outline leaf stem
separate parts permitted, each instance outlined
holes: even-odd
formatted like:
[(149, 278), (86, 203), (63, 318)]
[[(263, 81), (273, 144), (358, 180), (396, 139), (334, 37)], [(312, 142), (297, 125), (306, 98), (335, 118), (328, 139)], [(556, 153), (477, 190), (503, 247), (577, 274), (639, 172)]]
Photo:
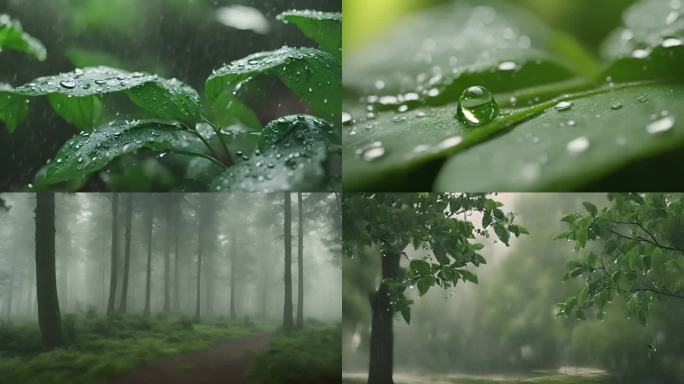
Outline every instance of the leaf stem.
[(235, 163), (235, 162), (231, 154), (221, 133), (220, 130), (205, 117), (201, 116), (202, 120), (207, 124), (212, 127), (212, 128), (218, 137), (224, 151), (226, 155), (226, 161), (228, 166), (229, 166)]
[(222, 167), (227, 168), (228, 164), (224, 164), (224, 163), (219, 161), (220, 157), (207, 140), (198, 132), (194, 129), (191, 128), (185, 124), (183, 124), (184, 129), (198, 137), (203, 143), (211, 152), (213, 155), (214, 160), (222, 165)]

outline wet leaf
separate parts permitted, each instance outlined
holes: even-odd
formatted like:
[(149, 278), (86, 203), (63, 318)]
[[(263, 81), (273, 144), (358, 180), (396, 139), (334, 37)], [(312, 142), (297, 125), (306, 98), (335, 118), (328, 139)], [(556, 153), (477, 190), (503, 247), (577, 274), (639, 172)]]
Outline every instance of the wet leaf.
[(9, 85), (0, 83), (0, 119), (5, 125), (8, 131), (11, 133), (16, 129), (17, 125), (21, 123), (26, 117), (29, 111), (28, 99), (22, 96), (16, 95), (11, 92), (13, 88)]
[[(96, 67), (77, 69), (71, 72), (38, 78), (28, 83), (7, 92), (26, 97), (31, 97), (60, 94), (52, 98), (51, 103), (54, 107), (59, 100), (60, 107), (56, 108), (56, 112), (73, 124), (88, 122), (87, 116), (96, 116), (98, 105), (92, 98), (96, 96), (121, 92), (125, 92), (133, 102), (156, 117), (174, 119), (181, 121), (192, 127), (199, 121), (199, 96), (192, 88), (177, 80), (167, 80), (154, 75), (138, 72), (132, 73), (107, 67)], [(78, 127), (84, 129), (91, 127), (87, 125)], [(85, 101), (81, 98), (90, 98)]]
[(132, 121), (116, 121), (97, 127), (91, 132), (82, 132), (71, 139), (63, 146), (53, 160), (37, 174), (35, 182), (36, 188), (43, 189), (59, 183), (86, 176), (103, 168), (114, 159), (122, 155), (135, 152), (143, 148), (155, 151), (171, 151), (193, 155), (202, 156), (202, 154), (185, 150), (194, 138), (191, 134), (183, 130), (175, 123), (153, 120), (134, 120)]
[(40, 41), (23, 31), (21, 24), (18, 20), (12, 19), (8, 14), (0, 14), (0, 52), (5, 49), (23, 52), (33, 56), (40, 61), (44, 61), (46, 58), (46, 49)]
[(309, 104), (313, 113), (318, 117), (335, 124), (340, 120), (340, 103), (341, 63), (332, 54), (311, 48), (296, 48), (284, 47), (275, 51), (257, 53), (219, 68), (208, 78), (205, 86), (206, 94), (211, 102), (221, 95), (224, 90), (228, 90), (234, 94), (251, 79), (258, 76), (269, 75), (277, 76), (298, 96)]
[(326, 12), (307, 10), (292, 10), (281, 13), (277, 16), (278, 20), (288, 23), (295, 24), (305, 35), (313, 40), (323, 49), (341, 59), (341, 51), (342, 42), (341, 40), (342, 32), (341, 21), (343, 16), (339, 13)]
[[(617, 89), (607, 89), (603, 92), (573, 99), (574, 107), (568, 111), (558, 112), (548, 104), (543, 113), (520, 125), (507, 134), (459, 153), (451, 158), (441, 170), (435, 185), (436, 190), (456, 191), (504, 190), (508, 191), (569, 190), (579, 189), (591, 182), (602, 178), (636, 161), (664, 154), (684, 145), (684, 131), (681, 126), (684, 116), (681, 106), (684, 99), (684, 85), (649, 84), (628, 86)], [(619, 103), (623, 106), (616, 110), (615, 103)]]
[(210, 189), (214, 191), (231, 191), (268, 192), (297, 190), (302, 191), (317, 191), (334, 189), (339, 179), (332, 168), (338, 167), (339, 156), (334, 155), (339, 151), (340, 141), (335, 129), (325, 121), (313, 117), (300, 115), (283, 117), (268, 124), (264, 129), (259, 151), (252, 156), (239, 161), (214, 180)]

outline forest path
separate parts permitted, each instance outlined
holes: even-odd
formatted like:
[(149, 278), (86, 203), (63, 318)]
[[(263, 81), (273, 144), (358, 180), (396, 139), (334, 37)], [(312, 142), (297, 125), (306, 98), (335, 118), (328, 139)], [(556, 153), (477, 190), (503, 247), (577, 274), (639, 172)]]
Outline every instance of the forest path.
[(159, 359), (139, 367), (132, 372), (112, 382), (115, 384), (252, 384), (253, 381), (246, 379), (245, 375), (256, 353), (264, 349), (272, 339), (274, 333), (264, 333), (233, 340), (225, 341), (210, 348), (194, 352), (186, 353), (171, 357)]

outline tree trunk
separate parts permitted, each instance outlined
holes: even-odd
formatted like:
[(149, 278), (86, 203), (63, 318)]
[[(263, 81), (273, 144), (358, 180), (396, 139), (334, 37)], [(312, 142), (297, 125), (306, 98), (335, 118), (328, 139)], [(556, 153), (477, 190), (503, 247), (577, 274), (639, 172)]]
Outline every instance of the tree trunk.
[(231, 233), (231, 254), (230, 258), (231, 262), (230, 292), (230, 318), (235, 319), (236, 315), (235, 300), (235, 296), (237, 273), (237, 267), (236, 252), (237, 248), (235, 243), (236, 241), (236, 237), (234, 233)]
[(129, 275), (130, 259), (131, 237), (132, 216), (133, 194), (128, 193), (126, 211), (125, 244), (124, 270), (120, 303), (120, 312), (125, 313), (127, 309), (127, 298)]
[(174, 253), (174, 271), (173, 300), (173, 304), (174, 312), (178, 313), (180, 309), (179, 287), (180, 283), (179, 258), (179, 254), (180, 220), (180, 209), (181, 211), (180, 199), (176, 200), (174, 219), (174, 236), (175, 240)]
[(171, 210), (167, 209), (165, 214), (166, 236), (164, 247), (164, 297), (163, 312), (167, 314), (170, 310), (170, 259), (171, 237), (172, 233), (171, 228)]
[(302, 194), (298, 192), (298, 265), (298, 286), (297, 327), (302, 328), (304, 324), (304, 292), (303, 283), (304, 279), (303, 270), (303, 215)]
[(285, 253), (284, 276), (284, 286), (285, 290), (283, 318), (283, 327), (285, 330), (289, 330), (293, 328), (292, 294), (291, 253), (291, 200), (290, 193), (286, 192), (284, 198), (284, 248)]
[(203, 237), (202, 235), (204, 230), (206, 217), (206, 203), (203, 197), (201, 195), (200, 198), (199, 217), (198, 224), (198, 243), (197, 268), (196, 291), (196, 301), (195, 318), (198, 319), (200, 318), (201, 310), (201, 270), (202, 264), (203, 242)]
[(147, 242), (148, 248), (147, 257), (146, 280), (145, 303), (144, 309), (143, 313), (145, 317), (149, 317), (150, 313), (150, 305), (151, 283), (151, 266), (152, 244), (153, 216), (152, 206), (150, 201), (148, 207), (146, 214), (146, 226), (148, 230)]
[(50, 349), (61, 346), (63, 342), (61, 323), (61, 317), (57, 292), (55, 262), (55, 198), (54, 193), (38, 193), (35, 214), (35, 248), (36, 270), (36, 291), (38, 306), (38, 313), (39, 325), (43, 344)]
[(107, 315), (112, 316), (115, 311), (115, 303), (117, 287), (118, 251), (119, 243), (118, 226), (118, 194), (114, 193), (112, 196), (112, 234), (111, 257), (110, 282), (108, 303), (107, 306)]
[[(393, 384), (392, 374), (393, 372), (393, 313), (390, 303), (389, 290), (385, 283), (381, 283), (377, 291), (370, 294), (369, 298), (372, 311), (372, 319), (370, 349), (370, 359), (368, 379), (368, 384)], [(382, 275), (383, 279), (397, 277), (400, 271), (400, 254), (397, 252), (386, 252), (382, 258)]]
[(16, 254), (12, 254), (12, 265), (8, 285), (8, 289), (6, 305), (5, 310), (5, 319), (8, 320), (10, 319), (12, 312), (12, 308), (14, 292), (15, 278), (17, 267), (17, 258)]

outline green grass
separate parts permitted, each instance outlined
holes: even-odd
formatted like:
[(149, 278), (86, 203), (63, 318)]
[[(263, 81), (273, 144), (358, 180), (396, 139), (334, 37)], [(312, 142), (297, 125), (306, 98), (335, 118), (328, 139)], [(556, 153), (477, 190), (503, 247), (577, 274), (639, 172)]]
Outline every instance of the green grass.
[(272, 325), (219, 322), (215, 323), (194, 323), (184, 318), (158, 318), (150, 321), (138, 316), (122, 317), (109, 320), (98, 316), (76, 317), (65, 317), (64, 326), (68, 346), (50, 351), (41, 351), (39, 342), (40, 338), (36, 324), (20, 324), (16, 325), (0, 324), (0, 383), (47, 384), (91, 384), (106, 383), (144, 363), (160, 357), (198, 350), (211, 346), (222, 340), (241, 337), (272, 329)]
[(298, 384), (339, 383), (341, 375), (341, 326), (337, 325), (308, 325), (302, 330), (290, 332), (280, 332), (274, 339), (268, 349), (258, 355), (249, 370), (248, 375), (261, 384)]

